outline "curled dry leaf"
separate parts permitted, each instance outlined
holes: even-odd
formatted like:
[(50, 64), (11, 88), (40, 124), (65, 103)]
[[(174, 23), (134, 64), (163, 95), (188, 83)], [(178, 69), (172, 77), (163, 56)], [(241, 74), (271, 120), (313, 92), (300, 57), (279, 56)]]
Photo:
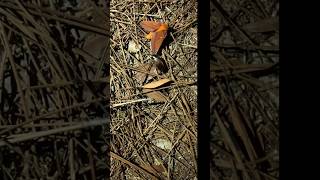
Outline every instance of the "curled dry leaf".
[(146, 95), (147, 96), (157, 102), (166, 102), (168, 100), (167, 96), (166, 96), (162, 93), (159, 91), (154, 91), (150, 89), (143, 89), (143, 91)]
[(135, 78), (137, 80), (138, 84), (143, 85), (145, 81), (151, 80), (152, 76), (157, 76), (155, 75), (165, 73), (169, 70), (168, 69), (165, 63), (162, 59), (157, 59), (156, 61), (148, 63), (142, 64), (141, 64), (134, 69), (136, 69)]
[(143, 86), (143, 88), (148, 89), (153, 89), (161, 86), (170, 82), (171, 82), (171, 80), (166, 78), (165, 79), (161, 79), (157, 81), (149, 83)]

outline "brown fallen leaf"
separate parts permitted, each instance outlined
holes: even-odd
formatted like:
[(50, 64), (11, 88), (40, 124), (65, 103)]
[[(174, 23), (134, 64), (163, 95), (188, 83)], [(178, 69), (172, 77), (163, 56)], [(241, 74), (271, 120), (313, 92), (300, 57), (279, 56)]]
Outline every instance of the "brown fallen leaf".
[(143, 88), (148, 89), (153, 89), (161, 86), (170, 82), (171, 82), (171, 80), (166, 78), (164, 79), (160, 79), (160, 80), (149, 83), (143, 86)]
[(143, 91), (146, 95), (147, 96), (152, 99), (156, 101), (157, 102), (166, 102), (168, 100), (167, 96), (166, 96), (162, 93), (159, 91), (154, 91), (150, 89), (143, 89)]
[(138, 83), (141, 85), (147, 80), (145, 79), (150, 79), (147, 77), (153, 78), (147, 75), (151, 74), (149, 75), (154, 75), (155, 77), (156, 73), (156, 69), (152, 64), (148, 63), (144, 64), (142, 64), (137, 67), (136, 66), (137, 71), (135, 75), (135, 77)]
[(136, 72), (135, 77), (138, 83), (141, 85), (146, 81), (147, 81), (153, 77), (151, 76), (157, 76), (155, 75), (162, 74), (168, 72), (168, 68), (163, 59), (157, 58), (156, 61), (151, 62), (143, 64), (141, 64), (135, 67), (136, 68)]
[(165, 172), (165, 168), (164, 170), (163, 166), (159, 165), (142, 165), (140, 166), (149, 172), (156, 175), (157, 173), (161, 173)]

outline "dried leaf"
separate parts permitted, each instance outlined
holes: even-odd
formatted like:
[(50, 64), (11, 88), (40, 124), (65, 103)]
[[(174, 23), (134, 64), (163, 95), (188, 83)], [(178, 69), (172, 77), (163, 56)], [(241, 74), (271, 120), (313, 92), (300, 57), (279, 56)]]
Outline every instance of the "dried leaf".
[(142, 21), (141, 23), (140, 21), (140, 25), (145, 31), (149, 32), (153, 32), (156, 31), (160, 27), (162, 23), (161, 22), (149, 21)]
[[(138, 83), (141, 85), (145, 82), (146, 78), (148, 77), (148, 74), (152, 75), (156, 75), (156, 68), (150, 64), (148, 63), (146, 64), (142, 64), (137, 67), (136, 66), (137, 71), (135, 75), (135, 77)], [(151, 79), (152, 77), (149, 76)]]
[(165, 79), (161, 79), (157, 81), (149, 83), (143, 86), (143, 88), (147, 89), (151, 89), (159, 87), (170, 82), (171, 82), (171, 80), (166, 78)]
[(168, 25), (168, 24), (158, 22), (150, 21), (142, 21), (140, 24), (140, 25), (145, 31), (150, 32), (146, 37), (147, 39), (151, 39), (151, 50), (152, 54), (157, 54), (163, 42), (167, 35)]
[(166, 102), (168, 100), (166, 96), (162, 93), (159, 91), (153, 91), (149, 89), (143, 89), (143, 92), (147, 94), (145, 95), (152, 99), (158, 102)]
[(163, 30), (161, 31), (151, 32), (152, 36), (151, 37), (151, 50), (152, 54), (157, 54), (157, 53), (162, 45), (163, 42), (167, 35), (167, 30)]

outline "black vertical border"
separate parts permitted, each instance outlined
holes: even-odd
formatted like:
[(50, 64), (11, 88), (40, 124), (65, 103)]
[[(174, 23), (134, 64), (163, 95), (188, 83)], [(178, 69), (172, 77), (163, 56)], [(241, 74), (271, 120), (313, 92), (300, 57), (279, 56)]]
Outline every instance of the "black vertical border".
[(280, 144), (279, 152), (280, 162), (280, 180), (291, 179), (317, 179), (319, 168), (319, 148), (318, 144), (319, 140), (319, 101), (319, 64), (319, 26), (314, 24), (317, 19), (319, 10), (319, 6), (310, 2), (306, 3), (294, 1), (286, 2), (281, 0), (280, 7), (280, 13), (279, 17), (280, 23), (279, 43), (280, 49), (280, 64), (281, 68), (280, 75)]
[(209, 166), (210, 160), (210, 148), (209, 144), (210, 130), (210, 93), (209, 89), (210, 71), (210, 12), (210, 5), (209, 1), (205, 0), (199, 0), (198, 3), (198, 80), (198, 118), (198, 168), (197, 166), (199, 180), (205, 179), (209, 179), (210, 175), (210, 170)]
[[(107, 83), (106, 102), (107, 100), (107, 113), (106, 117), (108, 121), (107, 125), (106, 123), (106, 128), (108, 132), (107, 134), (108, 134), (106, 138), (108, 140), (107, 162), (106, 161), (107, 166), (106, 179), (110, 179), (111, 169), (110, 171), (111, 165), (110, 147), (111, 145), (111, 124), (110, 101), (110, 83)], [(107, 47), (107, 52), (108, 50), (106, 62), (108, 74), (107, 75), (107, 82), (110, 82), (110, 63), (111, 55), (110, 51), (111, 47), (110, 45), (111, 33), (110, 29), (111, 23), (110, 8), (111, 0), (105, 0), (105, 4), (104, 8), (105, 8), (106, 20), (106, 31), (108, 32), (107, 43), (106, 41)]]

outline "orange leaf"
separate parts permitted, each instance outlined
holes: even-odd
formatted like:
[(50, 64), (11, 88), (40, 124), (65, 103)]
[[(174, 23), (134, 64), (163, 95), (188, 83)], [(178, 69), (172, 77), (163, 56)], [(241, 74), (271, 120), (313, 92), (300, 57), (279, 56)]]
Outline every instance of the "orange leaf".
[(164, 23), (162, 24), (161, 25), (156, 31), (156, 32), (163, 31), (167, 31), (169, 27), (168, 26), (168, 25)]
[(154, 35), (152, 33), (154, 32), (151, 32), (144, 37), (147, 39), (152, 39), (152, 35)]
[(151, 39), (151, 50), (152, 54), (157, 54), (163, 42), (167, 35), (168, 25), (164, 23), (157, 22), (151, 21), (142, 21), (140, 24), (143, 29), (148, 32), (150, 32), (149, 34), (145, 36), (147, 39)]
[(140, 25), (145, 31), (149, 32), (153, 32), (156, 31), (160, 27), (162, 23), (153, 21), (142, 21), (141, 23), (140, 21)]
[(157, 54), (157, 53), (159, 50), (163, 42), (167, 35), (167, 31), (165, 30), (160, 31), (152, 32), (151, 43), (151, 50), (152, 54)]

